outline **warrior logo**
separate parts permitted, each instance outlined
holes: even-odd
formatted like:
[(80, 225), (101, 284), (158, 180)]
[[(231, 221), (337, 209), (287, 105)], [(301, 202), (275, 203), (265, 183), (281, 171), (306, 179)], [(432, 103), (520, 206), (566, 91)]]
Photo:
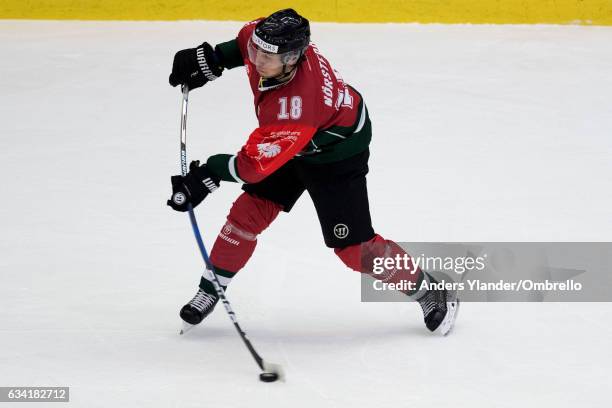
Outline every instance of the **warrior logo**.
[(233, 232), (231, 224), (227, 223), (226, 223), (219, 234), (219, 237), (229, 243), (235, 246), (239, 246), (240, 242), (237, 240), (229, 237), (229, 235)]
[(342, 239), (346, 238), (348, 236), (349, 232), (349, 228), (344, 224), (338, 224), (334, 226), (334, 234), (337, 238)]
[(186, 196), (182, 192), (178, 192), (173, 195), (172, 199), (175, 204), (180, 205), (184, 204), (186, 201)]
[(257, 145), (258, 152), (264, 157), (267, 158), (272, 158), (276, 156), (281, 152), (281, 148), (279, 145), (271, 143), (262, 143)]
[(230, 235), (232, 231), (231, 225), (229, 224), (225, 224), (222, 231), (224, 235)]

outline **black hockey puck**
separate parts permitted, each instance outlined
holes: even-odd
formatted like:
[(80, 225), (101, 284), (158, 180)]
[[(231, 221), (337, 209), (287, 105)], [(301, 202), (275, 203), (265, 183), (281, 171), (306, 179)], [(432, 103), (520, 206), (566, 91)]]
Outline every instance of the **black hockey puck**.
[(261, 373), (259, 377), (261, 382), (274, 382), (278, 380), (279, 379), (279, 375), (277, 373), (265, 372), (263, 373)]

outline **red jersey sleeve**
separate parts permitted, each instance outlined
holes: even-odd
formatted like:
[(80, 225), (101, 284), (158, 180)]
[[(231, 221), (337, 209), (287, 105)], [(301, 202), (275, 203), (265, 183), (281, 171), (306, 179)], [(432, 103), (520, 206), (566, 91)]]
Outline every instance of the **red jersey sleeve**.
[(256, 128), (250, 135), (246, 143), (235, 157), (235, 169), (237, 178), (247, 183), (254, 183), (260, 181), (274, 172), (304, 148), (316, 131), (316, 128), (296, 124), (291, 125), (273, 125)]
[(304, 148), (316, 132), (316, 128), (294, 124), (281, 126), (275, 125), (259, 127), (252, 132), (245, 144), (236, 155), (222, 154), (214, 155), (208, 158), (207, 163), (209, 169), (222, 180), (235, 182), (250, 183), (259, 182), (277, 170)]

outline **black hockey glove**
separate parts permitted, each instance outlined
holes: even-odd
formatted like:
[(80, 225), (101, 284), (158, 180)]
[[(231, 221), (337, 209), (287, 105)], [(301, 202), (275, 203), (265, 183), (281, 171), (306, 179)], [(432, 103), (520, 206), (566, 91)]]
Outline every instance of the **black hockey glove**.
[(196, 48), (186, 49), (180, 51), (175, 54), (173, 62), (172, 71), (169, 77), (169, 83), (174, 87), (180, 84), (186, 85), (192, 90), (220, 77), (224, 68), (223, 67), (211, 45), (205, 42)]
[(171, 199), (167, 201), (167, 205), (178, 211), (183, 212), (187, 211), (187, 204), (190, 203), (194, 208), (203, 201), (206, 196), (218, 188), (221, 180), (207, 169), (205, 164), (200, 166), (199, 161), (193, 161), (190, 165), (190, 172), (184, 177), (179, 175), (171, 177), (172, 188), (173, 192)]

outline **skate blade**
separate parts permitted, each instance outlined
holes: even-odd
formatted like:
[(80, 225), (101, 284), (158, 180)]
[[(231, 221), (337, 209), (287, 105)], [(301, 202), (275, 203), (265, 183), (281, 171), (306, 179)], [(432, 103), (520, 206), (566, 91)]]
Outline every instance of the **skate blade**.
[(179, 333), (179, 335), (183, 335), (189, 331), (195, 326), (183, 321), (182, 324), (183, 324), (181, 329)]
[(447, 335), (451, 332), (453, 328), (458, 314), (460, 302), (458, 298), (455, 301), (447, 303), (447, 311), (446, 315), (437, 330), (437, 332), (443, 336)]
[(269, 363), (265, 361), (263, 361), (264, 371), (266, 373), (274, 373), (278, 375), (279, 382), (280, 381), (285, 382), (285, 374), (283, 369), (281, 365), (273, 363)]

